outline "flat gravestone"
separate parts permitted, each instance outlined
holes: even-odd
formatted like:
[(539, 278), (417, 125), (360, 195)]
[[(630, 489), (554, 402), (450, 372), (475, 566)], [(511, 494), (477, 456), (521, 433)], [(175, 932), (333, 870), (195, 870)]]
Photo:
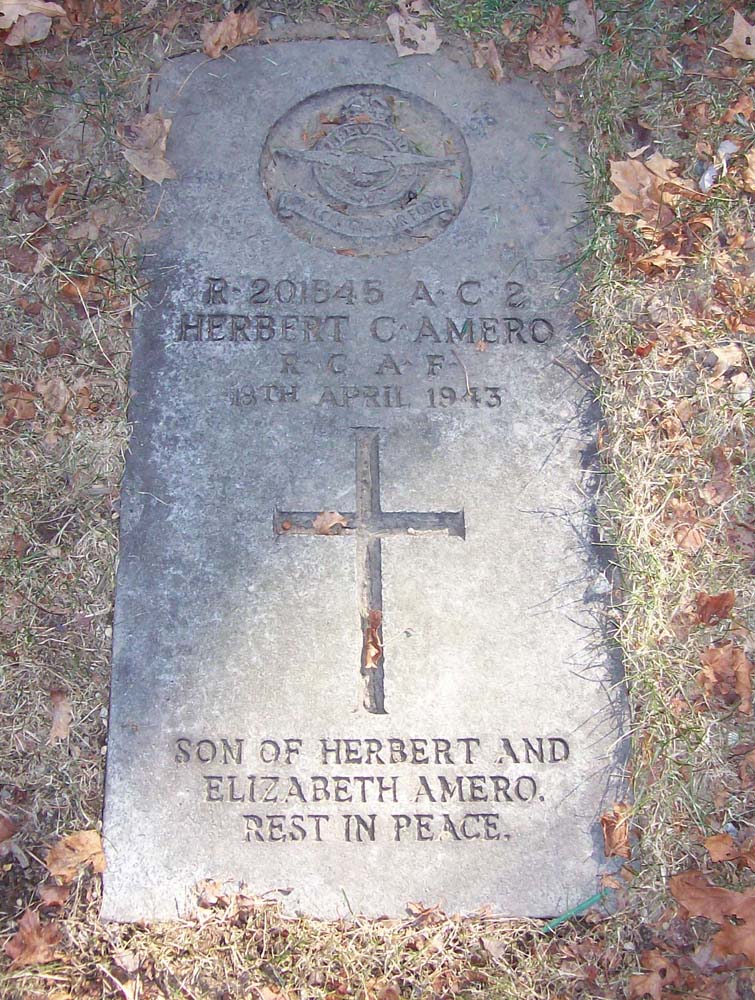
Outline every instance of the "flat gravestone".
[(486, 905), (502, 915), (554, 915), (594, 894), (603, 861), (599, 816), (612, 801), (622, 700), (595, 609), (606, 582), (590, 545), (584, 456), (592, 434), (577, 366), (568, 268), (582, 205), (572, 155), (536, 88), (525, 80), (496, 86), (484, 74), (438, 56), (398, 60), (388, 47), (360, 42), (308, 42), (238, 49), (220, 62), (194, 56), (166, 62), (153, 88), (152, 107), (174, 119), (167, 152), (178, 176), (153, 192), (156, 234), (144, 258), (150, 293), (137, 323), (132, 374), (132, 435), (123, 492), (105, 817), (105, 918), (173, 918), (190, 910), (194, 884), (205, 877), (245, 884), (253, 894), (284, 890), (288, 908), (322, 916), (400, 914), (413, 899), (464, 912)]

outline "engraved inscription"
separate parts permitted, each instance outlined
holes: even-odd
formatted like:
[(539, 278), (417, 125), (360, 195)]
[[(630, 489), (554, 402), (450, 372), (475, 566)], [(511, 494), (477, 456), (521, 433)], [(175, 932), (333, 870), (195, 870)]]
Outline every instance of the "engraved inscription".
[(438, 108), (423, 99), (386, 86), (364, 84), (337, 88), (316, 94), (292, 108), (270, 129), (260, 163), (261, 180), (275, 215), (302, 239), (330, 250), (372, 256), (409, 251), (440, 234), (460, 214), (469, 190), (472, 169), (462, 133)]
[[(430, 533), (444, 533), (464, 540), (465, 534), (464, 512), (384, 512), (381, 507), (379, 469), (379, 431), (375, 428), (358, 427), (356, 431), (356, 511), (341, 515), (346, 522), (337, 534), (357, 537), (357, 586), (362, 635), (362, 649), (360, 671), (364, 684), (363, 707), (372, 714), (386, 714), (384, 688), (384, 664), (382, 630), (382, 571), (381, 538), (389, 535), (404, 534), (415, 536)], [(276, 535), (321, 534), (315, 526), (317, 512), (275, 510), (273, 523)], [(325, 537), (335, 537), (335, 532)]]
[(343, 841), (347, 843), (509, 841), (513, 835), (506, 831), (506, 816), (512, 811), (537, 807), (545, 803), (552, 769), (573, 765), (572, 747), (564, 736), (486, 735), (469, 736), (256, 737), (177, 737), (172, 746), (172, 760), (179, 766), (190, 765), (195, 774), (194, 795), (213, 809), (223, 806), (238, 809), (239, 835), (247, 844)]
[(449, 287), (413, 275), (393, 297), (393, 313), (384, 313), (386, 289), (379, 278), (332, 280), (315, 277), (280, 276), (226, 277), (207, 274), (194, 301), (185, 300), (184, 311), (173, 315), (171, 340), (182, 346), (255, 350), (259, 381), (235, 380), (227, 389), (231, 406), (248, 411), (272, 404), (310, 406), (323, 410), (433, 410), (436, 417), (452, 408), (486, 414), (505, 413), (508, 391), (501, 383), (500, 352), (539, 351), (559, 336), (553, 322), (533, 309), (531, 288), (513, 279), (499, 284), (468, 276)]

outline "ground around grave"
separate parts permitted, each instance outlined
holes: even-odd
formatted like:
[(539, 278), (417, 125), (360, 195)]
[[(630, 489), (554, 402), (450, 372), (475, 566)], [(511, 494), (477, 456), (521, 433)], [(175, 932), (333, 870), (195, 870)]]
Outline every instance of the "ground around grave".
[[(99, 841), (119, 483), (127, 434), (125, 405), (132, 309), (141, 296), (138, 241), (147, 227), (140, 174), (164, 170), (158, 142), (137, 152), (150, 75), (165, 56), (199, 49), (202, 24), (223, 20), (226, 11), (211, 4), (67, 0), (48, 37), (38, 10), (1, 42), (2, 177), (0, 415), (0, 652), (2, 656), (0, 834), (4, 958), (0, 995), (15, 998), (124, 997), (301, 998), (518, 997), (752, 997), (755, 956), (755, 841), (752, 817), (755, 764), (751, 678), (755, 511), (753, 507), (753, 194), (755, 187), (752, 38), (729, 4), (602, 3), (600, 48), (569, 68), (557, 68), (581, 38), (564, 35), (559, 8), (503, 2), (437, 3), (427, 15), (401, 11), (399, 30), (435, 25), (446, 49), (492, 73), (532, 74), (548, 97), (554, 120), (574, 133), (591, 205), (592, 237), (579, 259), (584, 337), (579, 349), (602, 406), (600, 532), (618, 567), (610, 626), (623, 651), (633, 713), (633, 804), (618, 803), (603, 817), (607, 846), (623, 863), (599, 899), (551, 924), (442, 914), (429, 899), (414, 901), (403, 920), (329, 923), (283, 917), (275, 905), (253, 897), (228, 898), (211, 881), (200, 888), (200, 918), (167, 926), (100, 924)], [(273, 37), (388, 37), (389, 3), (262, 7), (254, 45)], [(230, 33), (255, 35), (253, 19), (243, 12)]]

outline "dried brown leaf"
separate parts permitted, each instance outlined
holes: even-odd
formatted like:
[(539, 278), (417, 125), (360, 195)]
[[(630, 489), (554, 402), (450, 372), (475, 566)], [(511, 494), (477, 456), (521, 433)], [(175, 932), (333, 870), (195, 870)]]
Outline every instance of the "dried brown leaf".
[(50, 873), (66, 885), (74, 881), (82, 867), (90, 864), (95, 873), (102, 873), (105, 869), (105, 861), (99, 833), (94, 830), (76, 832), (58, 841), (48, 852), (45, 862)]
[(732, 30), (729, 36), (723, 41), (722, 46), (733, 58), (750, 60), (755, 59), (755, 26), (749, 24), (745, 18), (735, 10)]
[(711, 459), (713, 467), (713, 474), (709, 482), (702, 487), (700, 491), (701, 497), (713, 506), (718, 506), (731, 498), (735, 492), (733, 481), (733, 468), (726, 451), (722, 446), (716, 446), (711, 453)]
[(473, 57), (474, 65), (478, 68), (482, 68), (487, 67), (492, 80), (495, 82), (499, 82), (503, 80), (504, 75), (502, 66), (497, 48), (495, 44), (491, 39), (487, 41), (473, 44)]
[(330, 511), (326, 510), (319, 513), (313, 520), (313, 527), (317, 533), (327, 535), (337, 533), (336, 529), (344, 528), (348, 526), (348, 521), (342, 514), (337, 511)]
[(727, 529), (726, 536), (728, 545), (737, 556), (743, 559), (755, 559), (755, 525), (750, 524), (743, 522), (737, 522)]
[(735, 101), (729, 106), (720, 119), (720, 124), (732, 124), (739, 115), (746, 120), (751, 120), (754, 108), (752, 99), (748, 94), (744, 93), (739, 95)]
[(10, 852), (12, 839), (15, 834), (18, 830), (18, 825), (7, 816), (0, 815), (0, 858)]
[(48, 738), (48, 745), (68, 738), (73, 715), (71, 705), (66, 691), (59, 689), (53, 689), (50, 694), (52, 709), (51, 713), (52, 717), (50, 732)]
[(737, 704), (740, 714), (748, 716), (752, 714), (752, 702), (751, 663), (743, 649), (729, 641), (719, 645), (710, 646), (701, 656), (702, 671), (698, 677), (699, 682), (709, 700), (718, 701), (727, 706)]
[(223, 52), (240, 45), (257, 35), (261, 27), (255, 11), (248, 11), (241, 13), (229, 12), (222, 21), (202, 25), (200, 33), (204, 51), (209, 57), (215, 59), (220, 57)]
[(116, 28), (121, 26), (123, 21), (122, 6), (121, 0), (101, 0), (100, 5), (100, 9), (103, 15), (108, 17)]
[(611, 161), (611, 181), (621, 192), (609, 204), (612, 209), (621, 214), (638, 216), (646, 221), (664, 227), (673, 220), (672, 207), (677, 204), (680, 195), (694, 193), (694, 187), (691, 182), (678, 176), (679, 164), (655, 151), (646, 161), (631, 157), (622, 161)]
[(557, 6), (552, 6), (547, 10), (544, 22), (538, 28), (534, 28), (528, 33), (527, 43), (530, 63), (548, 72), (555, 70), (559, 63), (562, 49), (571, 45), (573, 39), (563, 26), (563, 10)]
[(38, 259), (38, 255), (36, 251), (22, 246), (7, 247), (3, 252), (6, 259), (12, 271), (29, 275), (34, 274)]
[(40, 396), (45, 407), (49, 412), (56, 413), (62, 413), (66, 408), (71, 397), (71, 394), (62, 378), (56, 376), (48, 380), (39, 379), (35, 384), (35, 392)]
[(12, 47), (32, 44), (44, 40), (49, 34), (53, 23), (51, 18), (43, 14), (35, 14), (19, 17), (4, 40), (5, 45)]
[(735, 592), (730, 590), (716, 595), (710, 595), (705, 592), (701, 592), (696, 595), (695, 601), (696, 613), (698, 622), (707, 625), (715, 624), (729, 617), (735, 602)]
[(736, 860), (740, 854), (740, 849), (729, 833), (720, 833), (705, 838), (704, 845), (709, 854), (712, 861), (717, 862)]
[(68, 183), (60, 183), (54, 187), (48, 196), (47, 200), (45, 216), (46, 221), (51, 221), (55, 215), (62, 199), (69, 186)]
[(100, 407), (98, 402), (92, 400), (91, 384), (82, 376), (74, 381), (72, 388), (75, 396), (75, 401), (74, 405), (77, 413), (81, 413), (85, 415), (91, 415), (97, 413)]
[(703, 917), (723, 926), (712, 939), (714, 953), (723, 956), (744, 955), (751, 964), (755, 964), (755, 888), (739, 892), (714, 886), (698, 871), (691, 870), (672, 877), (670, 881), (671, 893), (690, 915)]
[(568, 22), (564, 23), (563, 11), (558, 5), (550, 7), (541, 26), (530, 31), (527, 38), (527, 43), (530, 62), (547, 72), (578, 66), (585, 62), (591, 53), (599, 47), (597, 25), (594, 7), (591, 0), (572, 0), (567, 9)]
[(5, 382), (2, 386), (2, 400), (4, 411), (0, 425), (7, 427), (17, 421), (34, 419), (38, 415), (35, 403), (36, 395), (17, 383)]
[[(735, 343), (711, 347), (706, 358), (706, 367), (710, 367), (710, 376), (715, 379), (722, 377), (733, 368), (738, 368), (743, 366), (745, 362), (745, 354), (741, 346)], [(712, 362), (711, 366), (707, 364), (708, 357)]]
[(10, 30), (19, 18), (34, 15), (42, 15), (48, 18), (57, 17), (66, 17), (66, 10), (56, 3), (39, 0), (0, 0), (0, 31)]
[(755, 149), (751, 149), (746, 155), (746, 165), (742, 176), (744, 189), (751, 193), (755, 193)]
[(601, 816), (601, 824), (604, 840), (604, 849), (607, 857), (618, 856), (628, 859), (631, 857), (629, 817), (631, 810), (629, 805), (623, 802), (614, 804), (610, 810)]
[(434, 22), (420, 20), (419, 14), (426, 14), (429, 10), (418, 0), (411, 3), (399, 3), (399, 9), (394, 11), (388, 16), (386, 23), (392, 38), (398, 57), (422, 54), (433, 54), (440, 48), (441, 42)]
[(134, 976), (139, 971), (140, 965), (140, 961), (139, 956), (135, 953), (126, 949), (115, 949), (112, 954), (113, 959), (116, 965), (129, 976)]
[(679, 985), (681, 980), (681, 972), (677, 962), (673, 957), (656, 950), (644, 952), (641, 957), (641, 962), (643, 969), (648, 971), (630, 977), (628, 993), (628, 1000), (639, 1000), (643, 997), (649, 996), (655, 1000), (661, 1000), (664, 989)]
[(667, 519), (671, 526), (676, 544), (683, 552), (694, 553), (700, 550), (705, 543), (705, 533), (696, 510), (688, 500), (677, 498), (670, 501)]
[(91, 295), (97, 280), (97, 275), (92, 274), (81, 277), (65, 277), (61, 280), (60, 289), (61, 295), (70, 302), (79, 303), (82, 299), (85, 300)]
[(37, 893), (43, 906), (50, 907), (59, 907), (65, 905), (69, 897), (70, 889), (66, 886), (61, 886), (50, 883), (46, 883), (38, 886)]
[(173, 121), (158, 111), (146, 115), (138, 121), (122, 126), (122, 152), (125, 158), (138, 173), (150, 180), (161, 183), (166, 179), (174, 179), (176, 175), (174, 168), (166, 159), (166, 147), (168, 135)]
[(372, 608), (363, 627), (363, 669), (368, 670), (376, 670), (380, 665), (383, 655), (382, 630), (382, 612)]
[(26, 965), (40, 964), (52, 961), (56, 953), (56, 947), (61, 939), (61, 931), (53, 925), (44, 925), (40, 923), (38, 913), (27, 907), (18, 924), (18, 929), (15, 935), (5, 944), (4, 949), (6, 953), (12, 960), (12, 966), (16, 967)]

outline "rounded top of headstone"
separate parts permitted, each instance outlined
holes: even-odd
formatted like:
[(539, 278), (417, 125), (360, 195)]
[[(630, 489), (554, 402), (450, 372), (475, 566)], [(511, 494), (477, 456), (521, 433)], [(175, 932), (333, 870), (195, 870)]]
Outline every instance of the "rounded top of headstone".
[(462, 210), (470, 188), (472, 172), (468, 150), (461, 132), (439, 109), (426, 100), (390, 87), (368, 83), (339, 87), (313, 94), (287, 111), (268, 131), (260, 162), (261, 181), (275, 216), (304, 241), (335, 252), (376, 256), (413, 250), (441, 234)]

